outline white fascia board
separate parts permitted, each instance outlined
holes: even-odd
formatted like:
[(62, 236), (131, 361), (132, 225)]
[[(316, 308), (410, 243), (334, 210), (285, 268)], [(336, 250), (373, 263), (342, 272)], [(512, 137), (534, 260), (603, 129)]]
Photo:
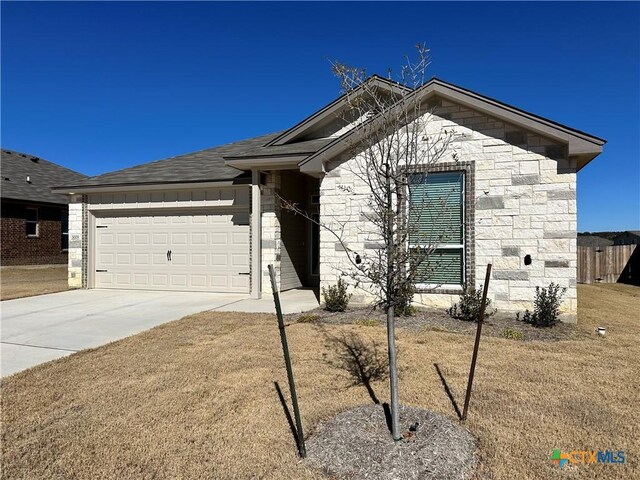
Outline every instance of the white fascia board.
[(297, 169), (298, 163), (304, 160), (309, 155), (294, 155), (296, 156), (276, 157), (258, 157), (226, 160), (225, 165), (242, 170), (272, 170), (293, 169)]
[(177, 183), (145, 184), (117, 185), (86, 186), (84, 187), (62, 187), (52, 188), (53, 193), (68, 194), (98, 193), (115, 192), (146, 191), (169, 190), (174, 190), (197, 189), (215, 187), (232, 187), (249, 186), (249, 181), (244, 181), (240, 183), (236, 181), (211, 181), (209, 182)]

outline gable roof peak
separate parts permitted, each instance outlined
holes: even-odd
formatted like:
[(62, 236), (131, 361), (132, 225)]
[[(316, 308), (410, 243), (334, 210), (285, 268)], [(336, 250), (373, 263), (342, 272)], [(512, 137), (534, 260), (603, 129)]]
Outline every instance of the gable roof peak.
[(395, 81), (375, 74), (373, 74), (353, 89), (344, 93), (333, 101), (292, 127), (282, 133), (264, 145), (264, 147), (279, 146), (294, 142), (299, 139), (319, 125), (326, 123), (328, 119), (335, 119), (338, 113), (347, 103), (349, 96), (358, 95), (364, 92), (365, 86), (372, 84), (377, 88), (383, 89), (398, 94), (400, 90), (408, 94), (414, 90)]

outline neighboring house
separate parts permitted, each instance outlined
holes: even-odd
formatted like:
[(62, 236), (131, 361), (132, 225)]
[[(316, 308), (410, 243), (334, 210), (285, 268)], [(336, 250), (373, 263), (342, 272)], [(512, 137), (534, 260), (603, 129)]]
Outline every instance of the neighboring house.
[(5, 266), (12, 265), (63, 264), (67, 263), (68, 227), (68, 196), (51, 192), (51, 186), (85, 180), (86, 176), (50, 162), (31, 155), (2, 149), (0, 170), (1, 222), (1, 230), (0, 265)]
[(619, 235), (614, 238), (613, 243), (615, 245), (636, 245), (640, 244), (640, 231), (625, 231)]
[[(124, 288), (242, 292), (256, 298), (270, 290), (266, 265), (274, 263), (282, 290), (336, 283), (340, 268), (347, 265), (346, 253), (330, 232), (282, 209), (277, 196), (294, 201), (313, 215), (341, 226), (347, 237), (348, 250), (369, 253), (378, 247), (361, 234), (362, 208), (355, 195), (346, 194), (341, 185), (363, 190), (349, 168), (352, 131), (336, 115), (347, 106), (342, 96), (286, 131), (149, 163), (67, 184), (56, 191), (71, 195), (70, 284), (90, 288)], [(460, 134), (450, 148), (458, 157), (447, 156), (425, 177), (451, 181), (460, 193), (458, 206), (465, 224), (463, 239), (448, 252), (454, 262), (441, 275), (441, 287), (420, 292), (415, 299), (423, 304), (447, 306), (456, 301), (463, 285), (480, 285), (487, 262), (494, 264), (490, 295), (498, 308), (509, 310), (531, 307), (536, 286), (547, 286), (552, 280), (568, 288), (562, 311), (573, 315), (576, 311), (576, 173), (601, 152), (605, 141), (435, 78), (411, 94), (417, 99), (436, 106), (434, 126), (456, 129)], [(397, 92), (398, 85), (375, 76), (370, 79), (380, 89)], [(362, 292), (356, 292), (355, 300), (367, 300)], [(454, 171), (458, 180), (444, 177)]]
[(604, 247), (609, 246), (614, 244), (613, 240), (610, 240), (606, 238), (594, 235), (579, 235), (577, 238), (577, 245), (587, 247)]

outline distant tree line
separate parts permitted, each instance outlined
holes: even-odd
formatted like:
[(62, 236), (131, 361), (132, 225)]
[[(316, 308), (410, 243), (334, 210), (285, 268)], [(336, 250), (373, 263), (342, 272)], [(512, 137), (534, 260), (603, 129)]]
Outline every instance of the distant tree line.
[(578, 232), (578, 236), (596, 236), (611, 240), (614, 240), (614, 238), (623, 233), (625, 232), (623, 231), (605, 231), (601, 232)]

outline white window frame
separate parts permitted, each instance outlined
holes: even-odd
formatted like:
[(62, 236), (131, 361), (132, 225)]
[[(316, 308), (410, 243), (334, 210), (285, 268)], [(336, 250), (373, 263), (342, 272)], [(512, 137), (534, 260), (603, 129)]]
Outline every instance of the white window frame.
[[(36, 212), (35, 219), (36, 217), (35, 221), (33, 220), (28, 220), (26, 214), (25, 217), (25, 233), (27, 238), (39, 238), (39, 211), (38, 207), (25, 207), (25, 210), (32, 210)], [(31, 223), (35, 223), (35, 234), (31, 234), (27, 233), (27, 225)]]
[[(62, 210), (61, 209), (62, 214), (61, 223), (60, 221), (61, 229), (61, 251), (64, 252), (68, 252), (69, 238), (69, 230), (68, 211)], [(67, 243), (67, 248), (62, 248), (63, 243), (62, 240), (65, 236), (67, 240), (66, 245)], [(65, 233), (63, 228), (64, 226), (64, 218), (66, 214), (66, 224), (67, 228)]]
[[(411, 244), (407, 239), (407, 244), (409, 249), (413, 247), (429, 248), (433, 248), (433, 252), (437, 250), (462, 250), (462, 275), (461, 284), (447, 284), (415, 283), (416, 290), (436, 290), (444, 290), (463, 291), (466, 280), (466, 251), (467, 247), (466, 230), (466, 206), (467, 170), (444, 170), (433, 172), (410, 172), (413, 173), (425, 173), (426, 177), (430, 175), (444, 174), (458, 172), (462, 177), (461, 199), (462, 203), (462, 244), (424, 245), (419, 245)], [(407, 204), (411, 201), (409, 197)]]

